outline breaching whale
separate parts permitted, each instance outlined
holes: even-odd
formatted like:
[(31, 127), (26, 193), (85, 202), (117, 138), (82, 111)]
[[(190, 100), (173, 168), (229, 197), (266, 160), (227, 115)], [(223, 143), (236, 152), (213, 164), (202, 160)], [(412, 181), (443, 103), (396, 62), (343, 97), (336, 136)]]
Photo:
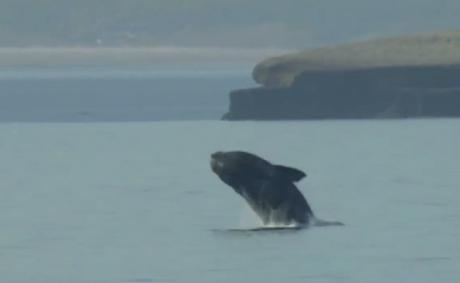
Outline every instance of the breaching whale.
[(294, 227), (304, 227), (312, 225), (320, 226), (335, 225), (344, 225), (340, 222), (332, 222), (320, 220), (315, 217), (313, 212), (306, 199), (294, 184), (307, 176), (302, 170), (282, 165), (275, 165), (260, 157), (250, 153), (242, 151), (229, 151), (225, 152), (216, 152), (211, 155), (211, 170), (226, 184), (232, 188), (237, 193), (244, 198), (252, 209), (260, 218), (265, 225), (273, 224), (276, 225), (294, 225)]

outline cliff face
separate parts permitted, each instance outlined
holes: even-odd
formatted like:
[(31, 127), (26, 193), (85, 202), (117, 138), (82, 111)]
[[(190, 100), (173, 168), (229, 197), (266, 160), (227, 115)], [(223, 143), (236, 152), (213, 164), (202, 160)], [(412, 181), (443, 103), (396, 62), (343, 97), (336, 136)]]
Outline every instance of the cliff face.
[(352, 70), (305, 72), (298, 76), (290, 86), (286, 87), (269, 88), (263, 87), (233, 91), (230, 95), (230, 109), (223, 119), (235, 120), (310, 119), (347, 119), (380, 118), (433, 117), (460, 117), (460, 65), (453, 66), (407, 67), (393, 67), (357, 70)]
[(460, 117), (460, 33), (444, 33), (430, 36), (381, 40), (322, 49), (274, 58), (266, 60), (256, 66), (253, 73), (255, 80), (263, 85), (258, 88), (237, 90), (230, 93), (230, 109), (223, 119), (236, 120), (252, 119), (257, 120), (284, 119), (346, 119), (375, 118), (434, 117)]

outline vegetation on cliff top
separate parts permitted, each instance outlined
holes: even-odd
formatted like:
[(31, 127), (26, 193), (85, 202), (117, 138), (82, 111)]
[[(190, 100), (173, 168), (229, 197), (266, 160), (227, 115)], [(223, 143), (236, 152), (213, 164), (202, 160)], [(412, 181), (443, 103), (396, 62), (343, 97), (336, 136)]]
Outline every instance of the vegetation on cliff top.
[(372, 40), (329, 47), (318, 48), (271, 58), (265, 60), (256, 65), (253, 72), (253, 77), (256, 82), (268, 87), (286, 86), (290, 85), (296, 76), (306, 71), (316, 71), (350, 69), (361, 69), (377, 67), (402, 66), (424, 66), (460, 64), (460, 31), (452, 31), (401, 37)]

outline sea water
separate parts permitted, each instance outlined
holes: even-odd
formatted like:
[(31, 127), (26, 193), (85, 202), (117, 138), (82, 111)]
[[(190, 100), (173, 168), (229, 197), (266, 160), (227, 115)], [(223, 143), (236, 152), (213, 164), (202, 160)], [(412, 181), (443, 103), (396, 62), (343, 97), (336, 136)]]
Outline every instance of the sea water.
[[(106, 123), (46, 123), (0, 124), (0, 228), (0, 278), (4, 282), (307, 282), (458, 282), (460, 261), (460, 221), (458, 168), (460, 136), (460, 120), (437, 120), (298, 122), (223, 122), (217, 121)], [(277, 163), (289, 165), (306, 171), (309, 176), (298, 185), (319, 218), (343, 221), (345, 226), (274, 232), (234, 232), (226, 230), (258, 226), (257, 219), (242, 200), (209, 170), (209, 156), (214, 150), (249, 150)]]
[(84, 122), (107, 121), (115, 122), (132, 121), (147, 121), (219, 119), (228, 109), (228, 93), (233, 89), (255, 86), (249, 71), (245, 69), (203, 70), (186, 69), (182, 70), (132, 69), (105, 69), (65, 68), (31, 69), (0, 69), (0, 122)]
[[(226, 122), (217, 120), (71, 123), (5, 122), (0, 125), (0, 282), (67, 282), (388, 282), (457, 282), (460, 277), (460, 192), (459, 169), (460, 120), (452, 119), (412, 120), (244, 122)], [(273, 162), (302, 169), (309, 175), (298, 184), (318, 218), (344, 222), (345, 226), (312, 228), (303, 230), (271, 231), (244, 231), (261, 224), (243, 200), (213, 174), (209, 165), (210, 154), (216, 150), (248, 150)]]

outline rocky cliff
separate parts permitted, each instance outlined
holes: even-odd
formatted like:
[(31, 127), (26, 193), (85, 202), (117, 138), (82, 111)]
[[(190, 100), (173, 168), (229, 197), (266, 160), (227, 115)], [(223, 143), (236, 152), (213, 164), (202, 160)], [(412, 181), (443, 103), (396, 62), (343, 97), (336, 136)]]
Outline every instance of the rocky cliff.
[(267, 59), (256, 66), (253, 73), (254, 79), (262, 86), (257, 88), (237, 90), (230, 93), (230, 110), (223, 118), (231, 120), (254, 119), (337, 119), (427, 117), (460, 117), (460, 32), (449, 32), (403, 38), (392, 38), (318, 49)]

